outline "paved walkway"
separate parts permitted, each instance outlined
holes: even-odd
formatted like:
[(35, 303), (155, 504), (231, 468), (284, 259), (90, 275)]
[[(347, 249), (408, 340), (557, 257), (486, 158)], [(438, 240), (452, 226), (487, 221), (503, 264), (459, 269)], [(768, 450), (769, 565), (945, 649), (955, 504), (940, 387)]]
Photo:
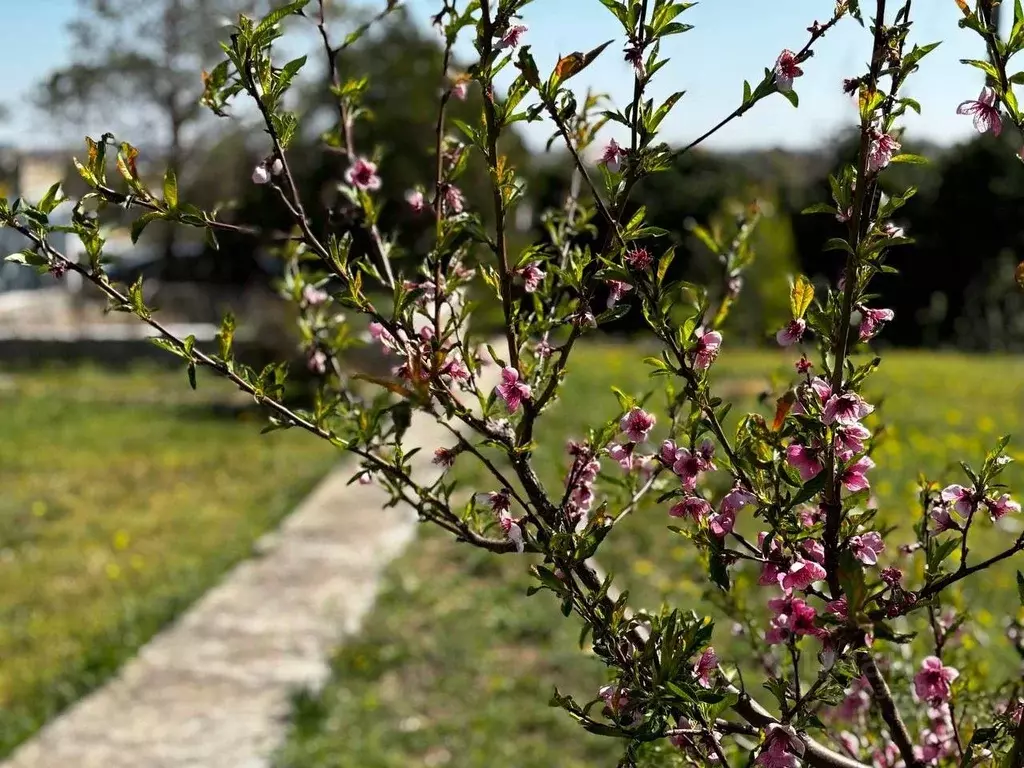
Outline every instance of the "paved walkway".
[[(239, 565), (174, 623), (148, 643), (110, 682), (74, 705), (23, 746), (1, 768), (263, 768), (286, 735), (291, 695), (297, 688), (320, 688), (329, 675), (329, 658), (344, 636), (356, 632), (374, 602), (381, 572), (415, 534), (415, 515), (407, 506), (383, 510), (386, 494), (375, 486), (345, 485), (354, 470), (347, 464), (329, 475), (277, 531), (260, 540), (260, 555)], [(452, 440), (444, 428), (417, 414), (407, 435), (409, 447), (446, 445)], [(411, 460), (416, 474), (424, 479), (437, 472), (430, 462), (432, 450), (422, 450)], [(491, 366), (483, 370), (483, 386), (494, 386), (498, 368)]]

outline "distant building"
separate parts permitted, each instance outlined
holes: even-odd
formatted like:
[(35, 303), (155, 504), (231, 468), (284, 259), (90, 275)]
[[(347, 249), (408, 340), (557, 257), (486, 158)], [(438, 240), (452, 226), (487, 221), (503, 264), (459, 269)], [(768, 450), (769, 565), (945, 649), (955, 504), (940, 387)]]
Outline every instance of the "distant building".
[[(55, 182), (64, 181), (70, 162), (71, 152), (67, 150), (21, 152), (10, 148), (2, 148), (0, 152), (0, 195), (10, 200), (21, 197), (29, 201), (38, 201)], [(0, 292), (31, 290), (55, 286), (55, 281), (50, 277), (20, 265), (0, 261)], [(0, 258), (23, 249), (28, 244), (24, 237), (9, 229), (1, 229), (0, 234)], [(54, 233), (51, 237), (52, 245), (70, 256), (77, 255), (77, 241), (64, 233)], [(70, 213), (58, 211), (52, 217), (54, 223), (65, 224), (70, 222)], [(66, 284), (72, 288), (78, 286), (78, 281), (73, 280)]]

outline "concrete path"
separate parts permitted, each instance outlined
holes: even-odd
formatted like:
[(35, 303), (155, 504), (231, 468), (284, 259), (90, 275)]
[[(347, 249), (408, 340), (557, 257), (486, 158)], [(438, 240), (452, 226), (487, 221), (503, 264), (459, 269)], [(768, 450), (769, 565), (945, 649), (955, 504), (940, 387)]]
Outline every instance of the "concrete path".
[[(381, 572), (415, 534), (415, 515), (407, 506), (383, 510), (386, 494), (375, 486), (345, 485), (354, 470), (348, 463), (327, 477), (277, 531), (260, 540), (260, 555), (239, 565), (174, 623), (148, 643), (110, 682), (74, 705), (23, 746), (1, 768), (263, 768), (286, 735), (291, 693), (300, 688), (318, 689), (327, 679), (329, 658), (345, 635), (356, 632), (374, 602)], [(451, 436), (444, 428), (417, 414), (407, 435), (408, 444), (426, 448), (412, 458), (418, 477), (437, 476), (431, 462), (433, 447), (450, 444)], [(483, 370), (482, 386), (494, 387), (498, 368), (491, 366)]]

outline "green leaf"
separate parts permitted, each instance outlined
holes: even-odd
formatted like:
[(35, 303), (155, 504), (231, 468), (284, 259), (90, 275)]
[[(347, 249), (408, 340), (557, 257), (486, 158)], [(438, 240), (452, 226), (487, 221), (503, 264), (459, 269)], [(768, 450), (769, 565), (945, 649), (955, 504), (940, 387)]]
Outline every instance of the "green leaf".
[(190, 385), (193, 390), (197, 390), (196, 371), (196, 365), (194, 362), (190, 362), (187, 368), (188, 379)]
[(823, 245), (823, 251), (840, 250), (850, 254), (853, 254), (853, 249), (845, 239), (839, 238), (831, 238)]
[(154, 345), (178, 357), (184, 358), (185, 356), (181, 349), (173, 342), (161, 337), (151, 337), (147, 340)]
[(156, 211), (151, 211), (143, 214), (132, 223), (130, 235), (132, 243), (135, 244), (149, 223), (155, 220), (164, 219), (164, 213)]
[(890, 162), (895, 163), (899, 163), (919, 165), (927, 164), (930, 161), (925, 157), (916, 154), (902, 153), (892, 157)]
[(37, 206), (43, 213), (48, 214), (61, 203), (67, 199), (61, 188), (61, 182), (57, 182), (51, 186), (40, 200)]
[(780, 91), (785, 98), (791, 103), (794, 108), (799, 108), (799, 98), (797, 93), (791, 89), (787, 91)]
[(264, 17), (256, 28), (254, 33), (259, 33), (269, 29), (290, 15), (300, 13), (310, 0), (295, 0), (286, 5), (271, 11), (268, 15)]
[(851, 617), (858, 615), (863, 607), (867, 596), (867, 590), (863, 568), (850, 551), (845, 550), (840, 560), (838, 578), (842, 589), (847, 598), (848, 610)]
[(719, 255), (721, 248), (712, 235), (706, 228), (698, 224), (691, 226), (691, 231), (714, 255)]
[(971, 59), (961, 59), (960, 62), (979, 69), (984, 72), (995, 81), (999, 82), (999, 74), (995, 67), (988, 61)]
[(176, 176), (172, 168), (167, 168), (165, 172), (163, 183), (164, 201), (171, 210), (178, 208), (178, 189)]
[(629, 411), (635, 404), (635, 400), (617, 387), (613, 386), (611, 388), (616, 397), (623, 412)]
[(817, 203), (802, 209), (801, 214), (805, 214), (826, 213), (834, 215), (837, 213), (837, 209), (833, 206), (825, 203)]
[(921, 46), (916, 45), (907, 53), (903, 60), (903, 71), (909, 73), (911, 67), (915, 65), (929, 53), (941, 44), (937, 42)]
[(143, 288), (143, 279), (141, 274), (130, 287), (128, 294), (130, 306), (135, 313), (141, 317), (147, 317), (149, 313), (144, 301)]
[(21, 251), (9, 254), (5, 258), (6, 262), (27, 266), (33, 266), (38, 267), (47, 264), (46, 260), (42, 255), (30, 248), (26, 248)]
[(236, 325), (235, 319), (232, 313), (228, 312), (223, 316), (217, 336), (220, 347), (220, 355), (223, 360), (227, 362), (231, 359), (232, 355), (231, 351)]
[(819, 475), (804, 484), (799, 492), (790, 500), (790, 508), (795, 507), (808, 501), (824, 489), (826, 479), (826, 473), (819, 473)]
[(813, 301), (815, 291), (813, 286), (809, 280), (802, 275), (798, 275), (791, 288), (790, 305), (792, 313), (794, 319), (801, 319)]
[(657, 280), (659, 284), (663, 282), (665, 276), (670, 266), (674, 259), (675, 253), (675, 248), (671, 248), (665, 252), (659, 260), (657, 271)]

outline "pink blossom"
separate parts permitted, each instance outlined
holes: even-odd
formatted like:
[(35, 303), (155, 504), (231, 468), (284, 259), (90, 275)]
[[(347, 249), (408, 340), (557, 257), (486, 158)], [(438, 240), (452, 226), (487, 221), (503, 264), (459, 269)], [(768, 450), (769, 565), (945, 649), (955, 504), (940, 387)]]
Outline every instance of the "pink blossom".
[(778, 581), (781, 587), (786, 591), (806, 589), (816, 581), (820, 581), (826, 577), (826, 571), (819, 563), (801, 558), (796, 560), (787, 571), (780, 573)]
[(667, 439), (662, 442), (659, 452), (660, 457), (664, 463), (671, 466), (675, 462), (678, 449), (675, 442), (671, 439)]
[(813, 392), (818, 395), (820, 402), (824, 404), (828, 401), (832, 393), (831, 386), (827, 380), (819, 376), (812, 379), (809, 385)]
[(942, 660), (934, 655), (923, 659), (920, 671), (914, 676), (915, 693), (918, 698), (934, 705), (950, 701), (951, 696), (951, 684), (959, 675), (959, 671), (952, 667), (944, 666)]
[(652, 454), (634, 456), (634, 469), (638, 471), (642, 482), (646, 482), (656, 470), (658, 467), (656, 457)]
[(721, 511), (713, 515), (709, 519), (709, 529), (713, 536), (720, 539), (723, 538), (734, 529), (736, 515), (735, 511)]
[[(831, 386), (826, 380), (819, 376), (813, 378), (807, 385), (801, 385), (799, 391), (802, 398), (808, 398), (808, 388), (817, 398), (819, 404), (824, 404), (831, 396)], [(792, 410), (794, 414), (806, 414), (807, 412), (803, 402), (798, 400), (794, 405)]]
[(777, 60), (774, 70), (774, 75), (776, 84), (779, 90), (784, 92), (788, 92), (792, 90), (793, 82), (795, 78), (802, 76), (803, 72), (799, 65), (796, 55), (791, 51), (787, 49), (781, 52)]
[(875, 462), (867, 456), (863, 456), (855, 462), (844, 469), (841, 476), (841, 483), (848, 490), (852, 492), (856, 492), (870, 488), (870, 483), (866, 475), (867, 472), (875, 466)]
[(874, 337), (880, 331), (882, 326), (893, 319), (895, 313), (890, 309), (879, 309), (861, 308), (862, 320), (859, 329), (859, 338), (862, 342), (867, 341)]
[(574, 509), (575, 514), (580, 515), (589, 512), (595, 498), (595, 494), (589, 484), (578, 484), (572, 491), (570, 495), (570, 501)]
[(525, 291), (528, 293), (532, 293), (536, 291), (545, 275), (538, 262), (531, 262), (518, 270), (518, 274), (523, 278)]
[(894, 588), (900, 585), (903, 577), (902, 571), (898, 568), (891, 566), (881, 570), (880, 576), (883, 582), (889, 586)]
[(806, 356), (803, 356), (794, 364), (798, 374), (803, 375), (807, 373), (813, 367), (813, 363), (808, 360)]
[(700, 521), (707, 517), (711, 513), (712, 509), (709, 503), (702, 498), (695, 496), (686, 496), (672, 507), (669, 512), (669, 516), (680, 518), (690, 517), (695, 521)]
[(380, 342), (386, 354), (389, 351), (398, 351), (399, 345), (395, 339), (391, 334), (381, 323), (375, 322), (370, 322), (368, 327), (370, 336), (374, 341)]
[(887, 742), (883, 748), (876, 748), (873, 754), (872, 758), (875, 764), (876, 768), (896, 768), (904, 764), (897, 745), (891, 742)]
[(997, 499), (986, 499), (985, 502), (993, 520), (998, 520), (1010, 513), (1019, 513), (1021, 510), (1021, 505), (1012, 499), (1009, 494), (1003, 494)]
[(649, 413), (638, 407), (634, 407), (620, 419), (620, 428), (632, 442), (637, 443), (643, 442), (648, 436), (656, 422), (656, 418), (653, 414)]
[(525, 25), (517, 24), (509, 27), (502, 38), (496, 46), (496, 50), (501, 50), (518, 47), (521, 37), (526, 33), (528, 28)]
[(696, 457), (701, 471), (713, 471), (717, 468), (713, 460), (715, 449), (714, 443), (708, 439), (704, 439), (701, 443), (697, 450)]
[(612, 138), (604, 150), (601, 158), (599, 162), (607, 167), (609, 171), (615, 173), (619, 172), (621, 159), (626, 156), (627, 150), (622, 147)]
[(457, 451), (439, 446), (434, 452), (432, 463), (447, 469), (453, 466), (457, 455)]
[(828, 602), (825, 607), (828, 613), (843, 619), (848, 619), (848, 605), (846, 597), (843, 596), (835, 600)]
[[(898, 226), (890, 221), (884, 223), (882, 226), (882, 233), (889, 238), (904, 238), (906, 233), (903, 227)], [(891, 312), (891, 310), (879, 310), (885, 312)], [(891, 316), (887, 319), (892, 320)]]
[(330, 298), (328, 293), (318, 288), (311, 284), (306, 284), (303, 288), (302, 294), (303, 300), (308, 306), (313, 307), (321, 305)]
[(953, 521), (948, 509), (940, 506), (933, 507), (929, 515), (935, 525), (931, 532), (935, 534), (941, 533), (950, 530), (958, 529), (957, 524)]
[(464, 210), (465, 204), (465, 199), (461, 191), (453, 184), (447, 183), (442, 186), (442, 194), (445, 212), (449, 214), (459, 214)]
[(653, 260), (646, 248), (638, 247), (626, 252), (625, 259), (628, 265), (634, 269), (641, 271), (648, 269), (651, 265)]
[(834, 432), (835, 436), (835, 444), (838, 456), (841, 460), (846, 461), (864, 450), (864, 440), (870, 438), (871, 434), (870, 430), (858, 423), (836, 427)]
[(515, 368), (503, 367), (501, 374), (501, 383), (497, 385), (496, 389), (499, 395), (505, 402), (510, 412), (517, 411), (522, 402), (529, 399), (532, 395), (531, 387), (520, 380), (520, 374)]
[(604, 701), (609, 710), (614, 714), (618, 714), (628, 707), (630, 699), (626, 690), (618, 686), (606, 685), (599, 689), (599, 695)]
[(783, 328), (776, 333), (776, 340), (779, 345), (783, 347), (788, 347), (801, 341), (807, 325), (805, 319), (799, 318), (791, 321)]
[(358, 189), (374, 191), (380, 189), (381, 185), (381, 180), (377, 172), (377, 165), (362, 158), (357, 158), (354, 162), (347, 170), (345, 174), (345, 178), (348, 183)]
[(321, 349), (315, 349), (309, 353), (307, 361), (307, 366), (310, 371), (319, 375), (323, 375), (326, 371), (328, 359), (327, 355)]
[(627, 472), (632, 471), (633, 467), (633, 459), (634, 443), (628, 443), (624, 445), (616, 443), (610, 443), (606, 449), (610, 458), (615, 461)]
[(494, 512), (498, 514), (509, 511), (511, 507), (511, 502), (508, 490), (505, 489), (497, 491), (487, 492), (481, 495)]
[(270, 171), (265, 163), (259, 163), (253, 170), (251, 179), (254, 184), (260, 185), (264, 185), (270, 182), (271, 178), (271, 174)]
[(995, 136), (999, 136), (1003, 128), (995, 91), (986, 85), (982, 90), (977, 100), (968, 100), (961, 103), (956, 110), (957, 114), (964, 115), (973, 115), (975, 129), (982, 134), (990, 131)]
[(873, 173), (877, 172), (887, 167), (895, 153), (901, 149), (901, 144), (891, 135), (873, 129), (872, 133), (867, 165), (867, 171)]
[(815, 609), (802, 599), (789, 597), (769, 600), (768, 607), (775, 614), (771, 620), (770, 629), (766, 635), (766, 639), (771, 645), (786, 642), (791, 635), (797, 637), (807, 635), (820, 636), (823, 632), (815, 625), (816, 613)]
[(817, 506), (806, 506), (800, 509), (800, 524), (806, 528), (811, 528), (824, 520), (825, 515), (821, 505)]
[(815, 539), (808, 539), (802, 543), (802, 549), (807, 556), (814, 561), (820, 564), (825, 563), (825, 551), (822, 542)]
[(697, 679), (698, 683), (705, 688), (712, 688), (710, 676), (717, 668), (719, 661), (715, 651), (712, 647), (708, 647), (702, 654), (693, 667), (693, 673)]
[(803, 756), (805, 748), (802, 741), (797, 737), (796, 732), (792, 727), (774, 724), (769, 726), (768, 733), (761, 752), (755, 760), (753, 764), (769, 768), (799, 768), (799, 758)]
[(966, 488), (958, 484), (954, 484), (948, 486), (941, 491), (940, 495), (941, 501), (948, 505), (952, 504), (955, 510), (963, 517), (969, 516), (974, 508), (974, 489)]
[(585, 310), (574, 314), (569, 318), (573, 325), (580, 327), (596, 328), (597, 326), (596, 317), (590, 312)]
[(643, 60), (643, 49), (638, 45), (631, 45), (624, 49), (624, 60), (630, 64), (634, 69), (635, 74), (638, 79), (644, 78), (645, 74), (645, 68)]
[(792, 443), (786, 448), (787, 463), (794, 467), (799, 473), (804, 482), (811, 480), (823, 471), (823, 466), (817, 458), (816, 451), (798, 443)]
[(543, 339), (535, 345), (534, 352), (538, 358), (543, 359), (550, 357), (553, 351), (553, 348), (550, 343)]
[(836, 715), (844, 720), (853, 720), (860, 714), (869, 710), (872, 700), (870, 684), (864, 676), (854, 680), (847, 693), (846, 697), (836, 710)]
[(827, 401), (823, 414), (823, 421), (827, 424), (836, 423), (840, 425), (847, 426), (857, 423), (866, 416), (874, 411), (874, 406), (867, 403), (857, 393), (846, 393), (841, 395), (832, 395)]
[(503, 511), (499, 513), (499, 523), (506, 536), (514, 545), (517, 552), (521, 553), (525, 551), (525, 543), (521, 526), (519, 525), (519, 521), (512, 517), (508, 511)]
[(458, 355), (454, 355), (448, 360), (447, 360), (439, 372), (442, 377), (454, 381), (468, 381), (470, 377), (470, 372), (464, 361)]
[(405, 199), (413, 212), (418, 214), (423, 212), (427, 208), (425, 196), (422, 191), (418, 189), (406, 191)]
[(455, 98), (461, 101), (464, 101), (468, 95), (469, 83), (469, 79), (461, 79), (453, 82), (451, 89), (451, 95)]
[(881, 537), (877, 532), (872, 531), (867, 533), (852, 536), (850, 539), (850, 546), (855, 558), (866, 565), (873, 565), (877, 564), (878, 556), (884, 549), (884, 542)]
[(675, 459), (672, 466), (673, 471), (679, 478), (684, 488), (691, 490), (695, 487), (702, 467), (701, 461), (688, 450), (684, 448), (676, 449), (675, 455)]
[(609, 309), (615, 306), (624, 294), (632, 290), (633, 286), (626, 282), (614, 279), (606, 281), (609, 288), (609, 293), (607, 301), (607, 306)]
[(858, 758), (860, 753), (860, 742), (856, 735), (848, 731), (841, 731), (838, 735), (837, 739), (845, 751), (853, 758)]
[(722, 340), (722, 336), (719, 332), (715, 331), (708, 332), (703, 329), (698, 329), (695, 333), (697, 337), (697, 342), (692, 351), (694, 358), (694, 366), (699, 370), (707, 370), (718, 356)]
[(754, 761), (754, 764), (766, 768), (798, 768), (799, 762), (797, 756), (790, 752), (783, 746), (777, 743), (765, 747)]
[(734, 514), (744, 507), (755, 503), (756, 497), (748, 491), (736, 485), (723, 498), (720, 506), (721, 512)]
[(763, 586), (774, 586), (778, 584), (779, 576), (785, 572), (787, 566), (769, 561), (764, 563), (758, 580), (758, 585)]

